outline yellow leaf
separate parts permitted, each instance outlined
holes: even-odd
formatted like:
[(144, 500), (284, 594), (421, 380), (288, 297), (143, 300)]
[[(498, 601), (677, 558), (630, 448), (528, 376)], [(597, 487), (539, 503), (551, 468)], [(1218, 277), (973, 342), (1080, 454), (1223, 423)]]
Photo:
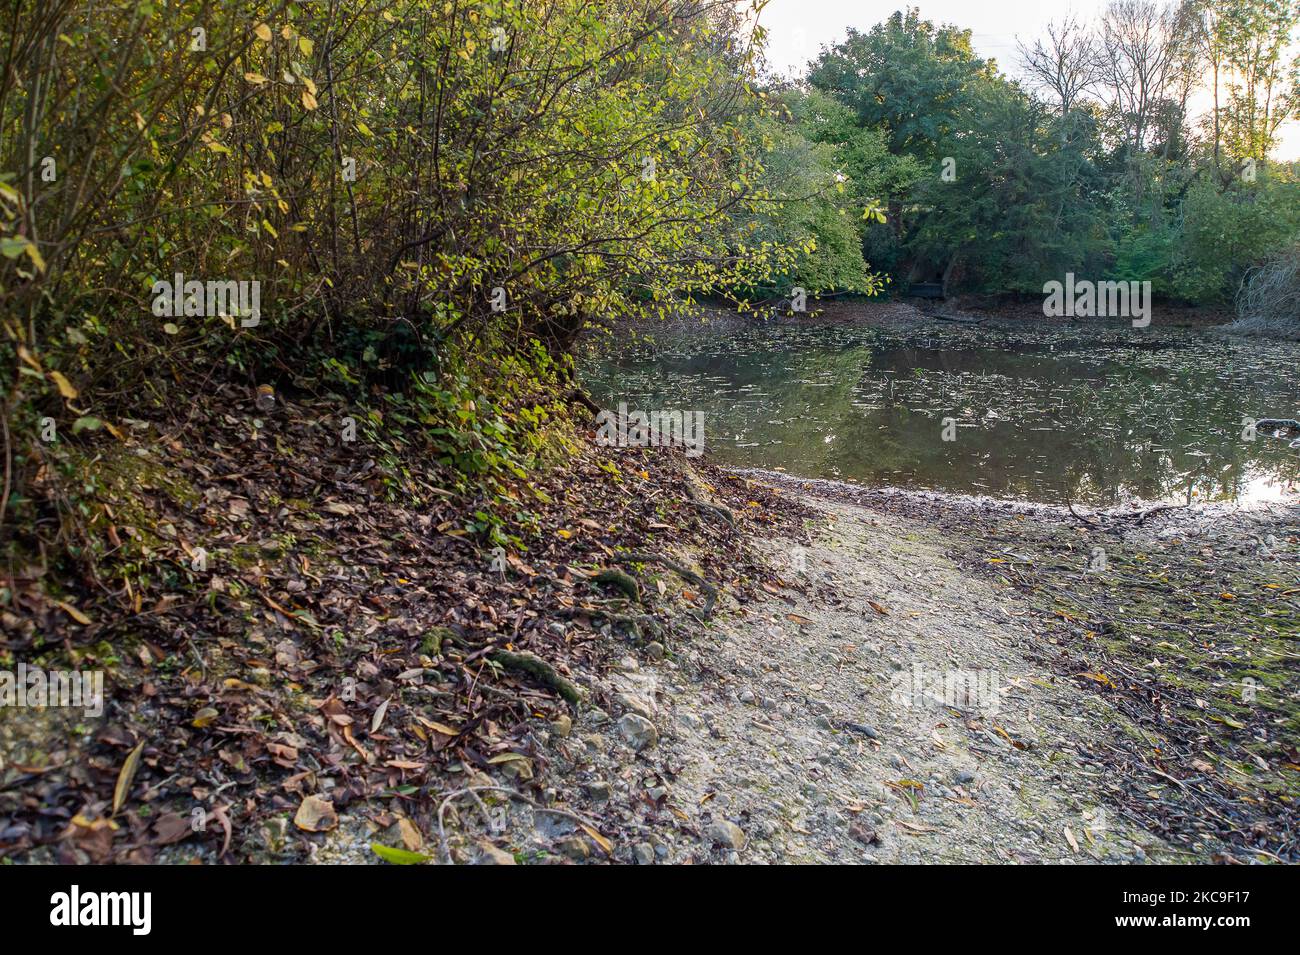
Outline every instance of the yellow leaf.
[(1098, 672), (1083, 672), (1077, 675), (1101, 684), (1107, 686), (1113, 687), (1114, 683), (1106, 674)]
[(213, 723), (218, 718), (219, 714), (218, 710), (212, 707), (206, 707), (197, 712), (190, 725), (196, 728), (203, 728)]
[(578, 823), (584, 832), (595, 841), (606, 854), (612, 853), (612, 845), (609, 840), (592, 827), (584, 823)]
[(422, 725), (442, 735), (453, 736), (458, 735), (460, 731), (453, 728), (445, 724), (427, 719), (417, 714), (414, 718)]
[(64, 611), (81, 625), (90, 625), (92, 622), (90, 618), (69, 603), (62, 601), (54, 600), (53, 603)]
[(268, 82), (267, 78), (260, 73), (252, 72), (246, 72), (242, 75), (246, 82), (255, 85), (260, 85)]
[(301, 99), (304, 107), (309, 111), (317, 109), (317, 101), (310, 91), (304, 89)]
[(43, 374), (44, 370), (32, 353), (24, 346), (20, 345), (18, 348), (18, 354), (21, 360), (37, 371)]
[(144, 743), (142, 740), (129, 754), (121, 769), (115, 786), (112, 807), (112, 814), (116, 815), (125, 800), (137, 771)]
[(51, 371), (47, 374), (56, 384), (63, 397), (70, 400), (78, 397), (78, 391), (61, 372), (55, 371)]
[(264, 23), (259, 23), (254, 28), (254, 32), (257, 38), (265, 42), (270, 42), (272, 38), (272, 33), (268, 25)]
[(34, 243), (28, 241), (25, 248), (27, 255), (39, 272), (44, 273), (46, 269), (46, 264), (37, 247)]
[(300, 51), (306, 56), (311, 56), (314, 48), (314, 44), (312, 40), (306, 37), (299, 37), (298, 44)]

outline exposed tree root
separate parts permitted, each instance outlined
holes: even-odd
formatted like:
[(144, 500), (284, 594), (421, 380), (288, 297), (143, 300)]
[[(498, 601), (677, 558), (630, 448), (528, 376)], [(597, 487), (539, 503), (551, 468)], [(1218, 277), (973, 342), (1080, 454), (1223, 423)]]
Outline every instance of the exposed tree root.
[(563, 676), (550, 664), (531, 652), (523, 651), (516, 652), (497, 649), (489, 653), (489, 659), (507, 668), (528, 673), (553, 690), (572, 705), (579, 706), (583, 699), (583, 693), (574, 683)]
[(711, 615), (719, 592), (717, 587), (689, 568), (660, 554), (647, 552), (631, 552), (624, 555), (627, 560), (640, 563), (656, 563), (671, 571), (701, 589), (706, 594), (706, 601), (703, 611), (704, 618), (708, 619)]

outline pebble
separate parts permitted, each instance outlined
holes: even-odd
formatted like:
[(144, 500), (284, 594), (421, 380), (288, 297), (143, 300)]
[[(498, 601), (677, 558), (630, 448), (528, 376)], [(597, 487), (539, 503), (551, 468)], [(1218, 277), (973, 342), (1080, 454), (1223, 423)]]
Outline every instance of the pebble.
[(479, 844), (480, 851), (474, 864), (479, 865), (517, 865), (516, 859), (509, 853), (488, 842), (484, 841)]
[(556, 847), (559, 852), (567, 857), (576, 861), (583, 861), (589, 858), (591, 854), (591, 847), (589, 841), (583, 836), (570, 836), (560, 841)]
[(619, 732), (632, 748), (638, 752), (656, 745), (658, 741), (658, 734), (654, 724), (644, 717), (635, 713), (627, 713), (617, 722)]
[(550, 726), (553, 733), (557, 736), (563, 738), (567, 738), (572, 733), (572, 719), (567, 715), (561, 715), (551, 722)]
[(737, 825), (727, 820), (713, 820), (706, 829), (706, 836), (711, 842), (733, 850), (738, 850), (744, 847), (746, 840), (745, 832)]
[(644, 865), (654, 864), (656, 856), (655, 849), (649, 843), (643, 842), (637, 844), (633, 849), (633, 855), (637, 864)]
[(843, 724), (846, 729), (864, 736), (872, 740), (879, 740), (879, 733), (876, 728), (868, 724), (851, 722), (847, 722)]

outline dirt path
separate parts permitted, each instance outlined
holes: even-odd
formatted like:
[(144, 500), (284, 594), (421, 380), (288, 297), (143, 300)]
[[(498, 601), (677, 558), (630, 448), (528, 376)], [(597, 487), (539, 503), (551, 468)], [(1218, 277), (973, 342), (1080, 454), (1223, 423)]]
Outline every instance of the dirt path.
[(1083, 763), (1075, 745), (1092, 733), (1084, 696), (1029, 661), (1031, 636), (1017, 597), (959, 569), (946, 557), (943, 537), (930, 527), (847, 504), (815, 501), (827, 520), (806, 549), (780, 539), (770, 543), (773, 567), (792, 567), (787, 592), (723, 616), (665, 662), (643, 666), (628, 658), (610, 681), (621, 707), (639, 712), (658, 727), (658, 743), (633, 757), (623, 722), (634, 718), (596, 711), (580, 718), (572, 739), (559, 740), (561, 774), (597, 797), (585, 806), (635, 845), (635, 861), (832, 862), (1133, 862), (1163, 855), (1159, 840), (1126, 826), (1101, 798), (1104, 771)]

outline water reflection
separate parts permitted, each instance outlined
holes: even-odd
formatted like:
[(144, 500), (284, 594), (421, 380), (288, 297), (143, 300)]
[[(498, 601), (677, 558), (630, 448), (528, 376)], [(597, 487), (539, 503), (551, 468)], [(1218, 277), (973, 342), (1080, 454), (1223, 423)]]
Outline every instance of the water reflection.
[[(630, 407), (694, 409), (705, 412), (707, 447), (728, 463), (866, 483), (1057, 502), (1069, 500), (1105, 505), (1132, 499), (1155, 501), (1282, 499), (1295, 493), (1300, 457), (1283, 442), (1260, 435), (1254, 442), (1243, 439), (1243, 417), (1295, 417), (1300, 408), (1296, 345), (1229, 340), (1183, 331), (1109, 332), (1101, 342), (1064, 329), (942, 326), (914, 332), (888, 332), (866, 327), (768, 324), (755, 327), (658, 333), (652, 346), (641, 343), (583, 361), (583, 380), (604, 405), (627, 401)], [(955, 441), (941, 441), (944, 418), (955, 419)]]

